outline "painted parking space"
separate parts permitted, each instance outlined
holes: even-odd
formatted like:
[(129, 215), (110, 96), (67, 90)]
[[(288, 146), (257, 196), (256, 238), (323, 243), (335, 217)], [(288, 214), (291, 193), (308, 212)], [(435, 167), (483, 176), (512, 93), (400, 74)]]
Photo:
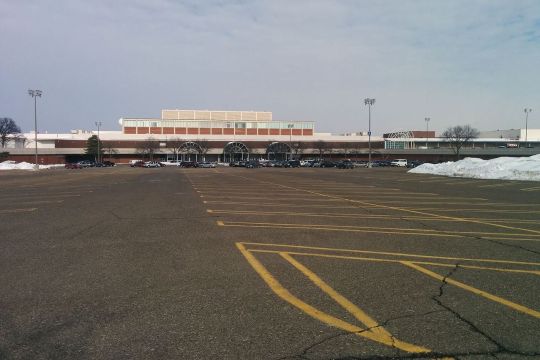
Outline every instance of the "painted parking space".
[[(524, 200), (515, 202), (497, 198), (501, 191), (521, 191), (519, 183), (486, 184), (480, 196), (453, 192), (458, 186), (444, 187), (449, 184), (448, 178), (419, 180), (420, 176), (400, 182), (387, 180), (378, 185), (374, 176), (368, 184), (354, 184), (363, 177), (352, 176), (343, 183), (331, 180), (303, 180), (289, 176), (264, 176), (242, 171), (222, 172), (220, 180), (190, 174), (190, 180), (210, 216), (216, 219), (215, 224), (226, 231), (244, 234), (243, 241), (234, 244), (265, 284), (283, 301), (331, 327), (338, 328), (377, 343), (396, 348), (406, 353), (439, 352), (430, 342), (422, 343), (409, 338), (406, 329), (390, 330), (384, 326), (385, 315), (371, 315), (382, 311), (364, 305), (361, 299), (344, 295), (341, 283), (326, 280), (326, 266), (316, 265), (346, 261), (390, 264), (415, 282), (420, 290), (436, 283), (457, 290), (456, 302), (485, 302), (501, 314), (500, 321), (510, 314), (525, 322), (540, 320), (539, 302), (531, 301), (527, 287), (517, 289), (515, 296), (508, 296), (504, 291), (484, 285), (482, 280), (469, 281), (466, 276), (482, 278), (486, 273), (507, 274), (517, 283), (538, 284), (540, 265), (536, 252), (540, 253), (540, 202)], [(356, 320), (314, 305), (317, 301), (302, 287), (290, 287), (287, 274), (292, 268), (307, 280)], [(491, 243), (501, 247), (497, 257), (482, 257), (477, 249)], [(397, 247), (386, 252), (362, 248), (367, 244), (372, 247), (378, 238), (384, 239), (384, 246)], [(429, 250), (413, 252), (394, 251), (398, 249), (415, 248), (429, 243)], [(460, 180), (459, 185), (476, 187), (487, 183)], [(452, 247), (457, 247), (456, 252), (472, 256), (449, 256)], [(506, 245), (517, 253), (504, 257)], [(514, 259), (529, 257), (522, 250), (537, 261), (519, 261)], [(349, 288), (345, 292), (362, 293), (362, 287), (355, 292)], [(316, 259), (313, 266), (304, 259)], [(372, 333), (373, 328), (381, 329), (381, 333)], [(438, 252), (436, 244), (445, 244)], [(359, 275), (354, 272), (348, 275), (353, 278)], [(524, 341), (534, 342), (530, 335)], [(453, 355), (443, 352), (441, 358)], [(458, 272), (467, 279), (458, 279)]]

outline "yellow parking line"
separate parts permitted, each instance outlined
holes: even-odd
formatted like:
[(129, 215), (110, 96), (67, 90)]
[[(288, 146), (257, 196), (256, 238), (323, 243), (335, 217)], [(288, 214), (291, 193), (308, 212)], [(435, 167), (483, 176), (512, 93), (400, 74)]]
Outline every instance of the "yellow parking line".
[[(363, 200), (392, 199), (400, 199), (427, 200), (431, 199), (444, 200), (466, 200), (471, 201), (475, 200), (480, 201), (487, 201), (487, 198), (459, 197), (449, 197), (437, 196), (433, 194), (428, 194), (428, 195), (416, 193), (401, 193), (398, 195), (387, 194), (367, 195), (364, 193), (352, 194), (348, 193), (356, 198), (362, 198)], [(205, 197), (218, 196), (228, 196), (228, 191), (211, 192), (196, 190), (196, 192), (204, 194)], [(302, 195), (297, 191), (293, 191), (282, 193), (280, 190), (280, 193), (272, 194), (272, 198), (289, 197), (292, 195)], [(233, 196), (253, 195), (254, 194), (261, 195), (261, 190), (256, 192), (238, 192), (230, 194)], [(316, 194), (311, 196), (317, 196)], [(181, 194), (185, 193), (176, 193)]]
[[(414, 210), (427, 211), (452, 212), (475, 212), (498, 213), (513, 213), (518, 214), (527, 213), (525, 214), (532, 213), (539, 213), (540, 210), (530, 210), (526, 209), (522, 210), (508, 209), (468, 209), (466, 208), (452, 209), (430, 208), (418, 208)], [(461, 219), (467, 219), (465, 218), (458, 218)], [(473, 205), (479, 205), (478, 203)]]
[[(429, 217), (411, 216), (373, 215), (375, 214), (357, 213), (310, 213), (298, 212), (276, 211), (253, 211), (231, 210), (207, 209), (207, 212), (213, 214), (251, 215), (256, 216), (289, 216), (310, 217), (333, 218), (362, 218), (392, 220), (416, 220), (427, 221), (450, 222), (458, 222), (461, 220), (453, 219), (445, 219)], [(538, 224), (537, 220), (504, 219), (481, 218), (466, 218), (472, 220), (481, 220), (494, 222), (509, 223)]]
[(343, 206), (332, 206), (321, 204), (322, 205), (314, 204), (302, 204), (298, 205), (283, 203), (266, 203), (262, 204), (257, 202), (239, 202), (217, 201), (211, 201), (205, 200), (202, 202), (206, 204), (211, 203), (221, 205), (239, 205), (246, 206), (269, 207), (298, 207), (321, 208), (336, 208), (357, 209), (358, 207), (351, 206), (347, 205)]
[(431, 350), (400, 341), (391, 337), (386, 338), (370, 330), (363, 329), (335, 317), (315, 308), (301, 300), (292, 294), (285, 288), (281, 284), (255, 257), (240, 243), (236, 243), (237, 247), (248, 262), (258, 274), (276, 295), (285, 301), (299, 309), (310, 316), (326, 324), (358, 335), (372, 340), (410, 352), (428, 352)]
[(286, 253), (281, 253), (281, 256), (301, 272), (318, 287), (358, 320), (368, 328), (370, 328), (369, 332), (372, 332), (379, 339), (373, 339), (386, 345), (393, 346), (408, 352), (428, 352), (428, 349), (404, 342), (394, 338), (386, 329), (379, 324), (366, 313), (346, 298), (331, 287), (318, 276), (304, 265), (299, 262)]
[(46, 195), (48, 194), (38, 195), (31, 195), (25, 194), (27, 195), (15, 196), (0, 196), (0, 201), (9, 201), (14, 199), (19, 200), (19, 199), (24, 200), (44, 199), (57, 198), (62, 198), (79, 197), (82, 195), (78, 194), (74, 194), (58, 195), (54, 194)]
[(503, 187), (507, 186), (516, 185), (515, 183), (496, 183), (498, 184), (481, 185), (480, 185), (477, 187), (486, 188), (499, 187)]
[[(256, 228), (291, 229), (298, 229), (314, 231), (315, 230), (327, 231), (348, 232), (373, 233), (386, 234), (396, 234), (405, 236), (416, 235), (421, 236), (440, 237), (463, 238), (467, 237), (467, 234), (458, 234), (454, 232), (450, 233), (436, 232), (427, 232), (422, 229), (404, 231), (400, 229), (390, 230), (378, 230), (370, 228), (361, 228), (337, 226), (313, 225), (278, 224), (270, 223), (233, 222), (216, 221), (218, 226), (227, 227)], [(514, 241), (523, 241), (540, 242), (540, 238), (519, 238), (515, 236), (522, 236), (526, 235), (531, 236), (530, 234), (509, 234), (508, 237), (498, 237), (474, 236), (472, 237), (479, 240), (486, 239), (490, 239)], [(477, 235), (480, 233), (475, 233), (471, 232), (470, 235)]]
[(519, 190), (523, 191), (540, 191), (540, 186), (537, 187), (523, 188)]
[(448, 277), (444, 277), (425, 268), (408, 261), (401, 261), (402, 264), (425, 274), (440, 281), (442, 281), (478, 295), (511, 308), (518, 311), (534, 317), (536, 318), (540, 318), (540, 312), (534, 310), (489, 293), (476, 288), (466, 284), (459, 282)]
[(65, 201), (63, 200), (39, 200), (37, 201), (27, 201), (17, 202), (16, 205), (22, 205), (39, 204), (43, 204), (58, 203), (62, 203)]
[[(257, 253), (280, 254), (286, 254), (298, 256), (317, 257), (332, 259), (349, 260), (373, 262), (392, 263), (402, 263), (404, 260), (394, 259), (372, 258), (368, 257), (350, 256), (315, 253), (305, 253), (301, 252), (272, 250), (256, 249), (249, 249), (250, 252)], [(530, 274), (540, 276), (540, 271), (534, 270), (513, 269), (468, 265), (460, 265), (458, 267), (467, 269), (482, 270), (503, 272), (523, 274)], [(427, 265), (441, 267), (455, 267), (455, 264), (440, 263), (425, 261), (408, 261), (411, 263), (423, 265)]]
[(224, 222), (224, 226), (231, 225), (264, 225), (284, 227), (289, 227), (289, 226), (306, 228), (317, 227), (332, 229), (347, 229), (362, 230), (387, 231), (398, 232), (403, 234), (407, 234), (411, 232), (423, 234), (462, 235), (466, 236), (471, 235), (508, 236), (512, 237), (515, 236), (528, 236), (540, 239), (540, 234), (536, 235), (525, 233), (501, 233), (474, 231), (454, 231), (456, 230), (442, 231), (429, 229), (409, 228), (376, 227), (362, 226), (355, 226), (323, 224), (307, 224), (285, 223), (254, 222), (253, 222)]
[(314, 197), (309, 198), (307, 197), (289, 197), (282, 199), (277, 199), (274, 197), (253, 197), (243, 196), (239, 194), (237, 195), (224, 195), (216, 196), (212, 195), (208, 196), (204, 195), (200, 195), (201, 198), (218, 198), (216, 199), (225, 198), (235, 199), (252, 200), (267, 200), (298, 201), (316, 201), (331, 202), (342, 201), (338, 199), (322, 199)]
[[(432, 255), (428, 255), (405, 253), (389, 252), (362, 250), (338, 248), (318, 247), (314, 246), (296, 245), (265, 243), (242, 242), (242, 244), (250, 246), (272, 247), (281, 248), (303, 249), (321, 251), (338, 252), (379, 255), (399, 257), (406, 257), (422, 259), (431, 259), (464, 262), (494, 263), (531, 266), (540, 266), (540, 262), (527, 262), (496, 259), (475, 258), (455, 257), (451, 257)], [(278, 250), (277, 252), (282, 252), (282, 250)], [(256, 250), (250, 249), (251, 252)], [(419, 261), (411, 261), (416, 263)]]
[(37, 208), (24, 208), (22, 209), (6, 209), (0, 210), (0, 214), (11, 213), (29, 212), (31, 212), (37, 210)]

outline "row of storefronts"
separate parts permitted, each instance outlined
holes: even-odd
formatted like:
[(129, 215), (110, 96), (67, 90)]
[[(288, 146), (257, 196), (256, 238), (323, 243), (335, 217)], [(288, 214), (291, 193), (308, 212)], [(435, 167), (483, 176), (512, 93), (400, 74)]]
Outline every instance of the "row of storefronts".
[[(160, 119), (124, 118), (120, 120), (121, 131), (91, 131), (75, 130), (65, 134), (38, 133), (36, 143), (34, 133), (20, 134), (12, 138), (3, 151), (5, 159), (34, 162), (37, 144), (38, 162), (45, 164), (67, 162), (92, 157), (86, 153), (88, 139), (93, 136), (99, 136), (103, 158), (122, 163), (137, 159), (174, 159), (196, 161), (210, 161), (227, 162), (251, 159), (284, 160), (295, 159), (341, 159), (346, 158), (362, 160), (367, 159), (371, 151), (372, 159), (382, 159), (405, 158), (436, 162), (451, 160), (455, 158), (451, 143), (445, 139), (437, 137), (434, 131), (404, 131), (389, 133), (382, 136), (368, 136), (366, 132), (337, 135), (315, 132), (314, 122), (305, 121), (274, 121), (271, 112), (236, 111), (178, 110), (162, 110)], [(540, 153), (540, 130), (520, 129), (498, 134), (487, 133), (489, 137), (481, 136), (465, 144), (461, 152), (463, 156), (471, 156), (487, 158), (502, 156), (528, 156)]]

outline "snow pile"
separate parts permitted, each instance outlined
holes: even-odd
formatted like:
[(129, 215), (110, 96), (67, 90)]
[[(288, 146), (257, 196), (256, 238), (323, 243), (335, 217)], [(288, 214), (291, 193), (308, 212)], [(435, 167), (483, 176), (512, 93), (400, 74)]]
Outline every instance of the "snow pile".
[[(34, 164), (32, 163), (22, 162), (18, 163), (14, 161), (9, 160), (0, 163), (0, 170), (34, 170)], [(39, 165), (39, 169), (48, 169), (58, 167), (64, 167), (64, 165), (62, 164), (57, 164), (53, 165)]]
[(454, 177), (461, 177), (483, 179), (525, 180), (532, 181), (540, 181), (540, 154), (529, 157), (522, 157), (516, 158), (506, 157), (502, 157), (489, 160), (484, 160), (476, 158), (467, 158), (454, 162), (449, 162), (438, 164), (423, 164), (409, 171), (411, 173), (419, 173), (439, 175)]

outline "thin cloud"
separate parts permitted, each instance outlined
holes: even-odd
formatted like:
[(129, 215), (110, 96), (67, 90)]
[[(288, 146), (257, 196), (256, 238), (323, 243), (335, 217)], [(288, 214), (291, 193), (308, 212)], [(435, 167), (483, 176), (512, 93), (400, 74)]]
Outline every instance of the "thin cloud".
[(3, 115), (13, 117), (25, 130), (32, 129), (32, 108), (25, 89), (35, 87), (45, 90), (39, 106), (42, 130), (65, 132), (73, 128), (91, 128), (94, 121), (101, 121), (110, 129), (118, 129), (116, 120), (122, 116), (159, 116), (160, 109), (168, 107), (271, 110), (277, 119), (315, 120), (319, 131), (339, 132), (365, 130), (368, 120), (362, 98), (375, 96), (374, 132), (424, 128), (424, 116), (432, 117), (430, 127), (440, 130), (455, 124), (470, 123), (482, 129), (521, 127), (523, 106), (538, 108), (540, 76), (536, 68), (540, 60), (540, 4), (535, 1), (454, 1), (450, 2), (424, 1), (180, 1), (65, 1), (0, 1), (0, 45), (7, 50), (0, 60), (0, 102)]

